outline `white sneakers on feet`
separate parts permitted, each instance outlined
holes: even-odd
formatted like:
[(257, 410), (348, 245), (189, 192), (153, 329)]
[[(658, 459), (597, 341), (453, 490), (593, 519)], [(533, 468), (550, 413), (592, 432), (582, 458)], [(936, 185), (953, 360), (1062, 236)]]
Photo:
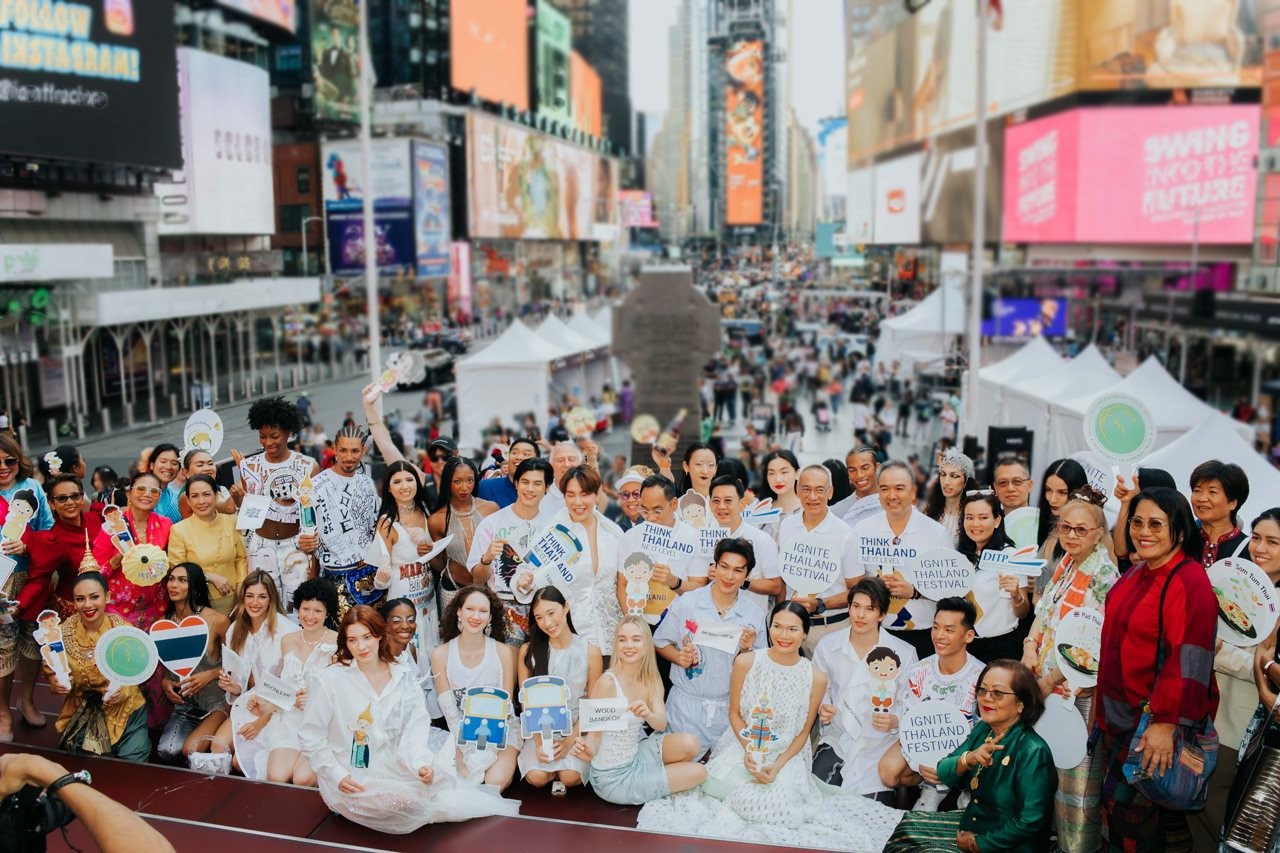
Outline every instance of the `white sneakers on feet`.
[(921, 786), (921, 794), (911, 811), (928, 812), (936, 812), (947, 793), (947, 789), (927, 784)]

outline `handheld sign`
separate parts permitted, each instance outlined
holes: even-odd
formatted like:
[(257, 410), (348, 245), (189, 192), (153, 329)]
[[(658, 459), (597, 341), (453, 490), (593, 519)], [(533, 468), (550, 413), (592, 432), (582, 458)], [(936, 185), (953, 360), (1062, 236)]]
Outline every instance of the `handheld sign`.
[(251, 672), (249, 662), (243, 658), (224, 643), (221, 650), (221, 667), (242, 690), (247, 689), (249, 677)]
[(1083, 424), (1086, 442), (1091, 450), (1104, 459), (1126, 467), (1148, 455), (1156, 437), (1156, 425), (1150, 411), (1142, 401), (1130, 395), (1114, 393), (1104, 393), (1094, 400), (1086, 411)]
[(823, 534), (807, 533), (789, 538), (782, 543), (779, 553), (780, 575), (792, 591), (802, 596), (816, 596), (823, 593), (843, 577), (843, 551), (844, 537), (839, 534)]
[(1054, 652), (1058, 668), (1073, 690), (1096, 687), (1100, 653), (1103, 616), (1098, 611), (1087, 608), (1077, 608), (1062, 619), (1055, 635), (1055, 647)]
[(1208, 576), (1217, 601), (1218, 621), (1218, 634), (1225, 643), (1242, 648), (1249, 648), (1259, 644), (1266, 638), (1272, 636), (1280, 613), (1280, 602), (1277, 598), (1277, 590), (1263, 570), (1251, 561), (1235, 557), (1220, 560), (1209, 567)]
[(1035, 547), (1037, 543), (1040, 512), (1039, 508), (1027, 506), (1013, 510), (1004, 517), (1003, 525), (1007, 534), (1017, 548)]
[(388, 393), (398, 385), (415, 383), (425, 378), (426, 363), (420, 352), (410, 350), (394, 352), (387, 356), (386, 365), (374, 387), (365, 397), (372, 404), (382, 394)]
[(661, 428), (657, 419), (651, 415), (639, 414), (634, 417), (630, 426), (630, 433), (633, 440), (637, 443), (643, 445), (652, 445), (657, 441)]
[(719, 650), (732, 655), (737, 653), (742, 635), (745, 630), (743, 626), (719, 622), (713, 623), (701, 622), (692, 636), (693, 643), (698, 646)]
[(265, 522), (271, 501), (267, 495), (247, 494), (243, 498), (237, 517), (236, 526), (238, 530), (258, 530)]
[(523, 557), (523, 562), (532, 566), (535, 571), (535, 586), (549, 581), (567, 595), (577, 588), (590, 583), (589, 575), (576, 572), (574, 567), (584, 551), (582, 543), (568, 526), (562, 523), (556, 523), (545, 528), (533, 542), (528, 553)]
[(628, 706), (624, 698), (606, 698), (602, 699), (582, 699), (579, 703), (579, 732), (584, 733), (599, 731), (626, 731), (627, 725)]
[(706, 526), (708, 522), (708, 507), (706, 498), (692, 488), (678, 499), (677, 509), (680, 519), (694, 529), (700, 529)]
[(71, 686), (69, 661), (63, 640), (60, 615), (54, 610), (43, 610), (37, 617), (37, 630), (33, 631), (33, 636), (40, 647), (41, 660), (53, 673), (56, 681), (68, 690)]
[(653, 572), (653, 563), (644, 552), (633, 552), (624, 559), (622, 573), (626, 579), (625, 592), (627, 615), (644, 615), (648, 604), (651, 577)]
[(148, 680), (156, 669), (159, 659), (155, 644), (147, 633), (134, 626), (118, 626), (103, 633), (97, 643), (94, 654), (96, 667), (110, 682), (104, 696), (110, 696), (123, 687), (140, 685)]
[(566, 736), (572, 731), (572, 719), (569, 705), (571, 696), (567, 683), (562, 677), (548, 675), (531, 677), (522, 683), (520, 693), (522, 734), (524, 739), (532, 739), (539, 734), (538, 753), (545, 762), (553, 759), (553, 741), (555, 735)]
[(476, 687), (467, 690), (462, 710), (462, 716), (457, 741), (459, 745), (474, 743), (479, 751), (484, 751), (492, 745), (496, 751), (501, 751), (506, 745), (508, 732), (507, 721), (511, 711), (510, 697), (507, 692), (496, 688)]
[(779, 735), (772, 729), (775, 713), (767, 693), (760, 695), (746, 716), (746, 726), (737, 733), (747, 741), (746, 751), (757, 771), (763, 768), (765, 758), (770, 751), (773, 744), (779, 740)]
[[(985, 550), (981, 554), (977, 568), (981, 571), (989, 571), (1031, 579), (1040, 577), (1047, 565), (1045, 561), (1036, 557), (1036, 549), (1034, 545), (1016, 550), (1005, 550), (1001, 551)], [(1011, 594), (1002, 589), (1000, 593), (1002, 598), (1011, 598)]]
[(919, 551), (914, 547), (901, 542), (894, 543), (899, 537), (888, 535), (864, 536), (859, 537), (858, 544), (861, 562), (865, 566), (877, 566), (882, 574), (900, 570), (919, 557)]
[(208, 624), (199, 615), (188, 615), (180, 623), (166, 618), (158, 619), (150, 629), (150, 636), (155, 644), (160, 662), (171, 672), (180, 679), (188, 677), (199, 663), (206, 650), (210, 633)]
[(728, 528), (713, 524), (701, 527), (698, 531), (700, 536), (697, 556), (709, 560), (713, 557), (717, 545), (730, 534)]
[(773, 506), (771, 497), (755, 501), (741, 512), (742, 520), (755, 526), (760, 527), (779, 520), (781, 516), (781, 511)]
[(126, 553), (136, 542), (120, 507), (109, 504), (102, 509), (103, 522), (102, 529), (110, 535), (113, 546), (122, 554)]
[(1056, 767), (1061, 770), (1071, 770), (1080, 765), (1087, 753), (1088, 734), (1084, 720), (1073, 701), (1057, 694), (1050, 694), (1045, 700), (1045, 709), (1034, 730), (1044, 739), (1051, 749)]
[(211, 409), (205, 408), (192, 413), (186, 422), (183, 432), (183, 442), (185, 448), (205, 451), (212, 456), (216, 455), (222, 444), (224, 436), (223, 426), (220, 416)]
[(914, 586), (921, 596), (936, 601), (953, 596), (962, 597), (972, 589), (974, 569), (969, 560), (957, 551), (949, 548), (931, 548), (920, 552), (917, 557), (904, 565), (901, 570), (904, 580)]
[(576, 438), (589, 438), (595, 431), (597, 420), (595, 413), (589, 408), (580, 406), (571, 409), (564, 414), (563, 425), (570, 434)]
[(939, 761), (946, 757), (966, 740), (971, 730), (970, 723), (961, 710), (953, 704), (939, 700), (927, 700), (917, 704), (901, 717), (899, 729), (899, 737), (903, 753), (913, 765), (936, 767)]
[(0, 531), (0, 538), (13, 542), (20, 541), (27, 529), (28, 525), (37, 512), (39, 506), (35, 493), (29, 489), (21, 489), (9, 498), (8, 512)]
[(255, 691), (262, 699), (283, 710), (291, 707), (295, 704), (299, 687), (289, 681), (271, 673), (267, 672), (262, 674), (261, 680), (255, 683)]

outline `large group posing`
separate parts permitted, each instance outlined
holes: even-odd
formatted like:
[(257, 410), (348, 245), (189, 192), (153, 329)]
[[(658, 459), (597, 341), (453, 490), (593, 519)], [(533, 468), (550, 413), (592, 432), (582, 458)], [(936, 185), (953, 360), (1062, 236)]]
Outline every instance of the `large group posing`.
[[(16, 714), (28, 727), (45, 725), (34, 696), (39, 673), (64, 702), (55, 724), (62, 750), (230, 769), (250, 778), (317, 787), (329, 808), (377, 831), (408, 832), (427, 823), (517, 813), (519, 801), (501, 796), (517, 777), (560, 796), (581, 785), (609, 803), (641, 805), (640, 828), (778, 843), (860, 850), (1034, 851), (1055, 843), (1061, 851), (1210, 849), (1223, 822), (1237, 752), (1280, 706), (1275, 636), (1253, 651), (1222, 644), (1206, 568), (1218, 559), (1244, 555), (1280, 582), (1280, 507), (1263, 513), (1242, 533), (1249, 483), (1238, 466), (1207, 461), (1182, 485), (1154, 468), (1115, 483), (1120, 518), (1110, 530), (1100, 495), (1074, 460), (1054, 461), (1037, 481), (1019, 458), (998, 459), (987, 484), (970, 458), (946, 449), (923, 490), (918, 469), (860, 444), (839, 464), (802, 466), (790, 450), (770, 448), (755, 471), (699, 441), (674, 456), (655, 448), (651, 466), (599, 466), (595, 444), (514, 438), (486, 472), (445, 438), (432, 442), (422, 468), (402, 456), (366, 388), (364, 428), (349, 424), (334, 436), (331, 468), (295, 449), (304, 425), (295, 406), (279, 397), (257, 401), (248, 412), (262, 449), (220, 465), (205, 451), (157, 445), (120, 487), (88, 468), (75, 447), (63, 446), (32, 463), (9, 432), (0, 432), (0, 513), (30, 515), (25, 534), (0, 542), (17, 567), (2, 593), (16, 603), (0, 632), (0, 740), (14, 739), (9, 700), (17, 672)], [(1013, 546), (1004, 517), (1037, 501), (1041, 513), (1036, 545), (1047, 566), (1040, 580), (982, 571), (965, 597), (924, 598), (891, 563), (876, 564), (858, 543), (877, 536), (914, 549), (953, 548), (970, 560)], [(160, 670), (144, 685), (111, 689), (92, 652), (108, 628), (198, 617), (209, 626), (207, 649), (185, 679)], [(515, 699), (527, 678), (563, 677), (575, 716), (570, 732), (522, 739), (514, 716), (502, 748), (463, 736), (472, 688), (498, 689)], [(1146, 772), (1168, 769), (1178, 732), (1212, 720), (1223, 743), (1207, 809), (1189, 817), (1148, 800), (1124, 772), (1132, 749)], [(964, 744), (933, 766), (910, 759), (898, 741), (902, 716), (929, 699), (956, 706), (972, 726)], [(1105, 613), (1096, 689), (1072, 691), (1053, 654), (1058, 626), (1078, 607)], [(795, 594), (780, 575), (780, 544), (809, 533), (838, 543), (842, 574), (820, 594)], [(644, 613), (648, 592), (633, 561), (653, 538), (694, 542), (688, 520), (702, 518), (726, 531), (709, 557), (648, 557), (649, 577), (674, 599), (662, 614)], [(1054, 693), (1068, 700), (1092, 733), (1080, 765), (1061, 770), (1035, 727)], [(526, 555), (552, 525), (570, 530), (582, 549), (576, 564), (587, 580), (561, 588)], [(582, 733), (576, 718), (579, 699), (624, 700), (625, 728)], [(168, 553), (164, 580), (140, 587), (122, 570), (130, 549), (144, 544)], [(58, 633), (69, 664), (69, 683), (54, 677), (35, 632)], [(698, 623), (741, 627), (736, 649), (696, 644)], [(239, 530), (236, 515), (250, 497), (267, 500), (266, 519), (254, 530)], [(776, 511), (763, 522), (743, 510), (765, 497)], [(368, 474), (375, 456), (386, 466), (378, 486)], [(282, 682), (295, 698), (277, 705)]]

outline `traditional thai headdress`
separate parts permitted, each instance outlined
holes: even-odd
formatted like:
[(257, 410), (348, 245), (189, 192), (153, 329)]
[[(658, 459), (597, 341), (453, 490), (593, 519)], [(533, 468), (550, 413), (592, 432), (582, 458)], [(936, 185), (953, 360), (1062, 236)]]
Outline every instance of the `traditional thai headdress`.
[(101, 569), (92, 552), (90, 547), (88, 531), (86, 527), (85, 534), (85, 551), (77, 570), (78, 574), (89, 572), (99, 572)]

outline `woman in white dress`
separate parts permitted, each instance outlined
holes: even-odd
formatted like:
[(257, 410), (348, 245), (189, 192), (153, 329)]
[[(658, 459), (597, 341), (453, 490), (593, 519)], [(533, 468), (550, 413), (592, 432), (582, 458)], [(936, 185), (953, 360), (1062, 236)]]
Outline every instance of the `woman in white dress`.
[(256, 756), (262, 749), (256, 739), (268, 725), (275, 707), (269, 703), (255, 701), (253, 710), (248, 705), (256, 697), (253, 688), (274, 667), (278, 667), (282, 657), (281, 642), (286, 635), (300, 629), (285, 616), (276, 585), (270, 572), (252, 571), (241, 585), (228, 639), (228, 647), (243, 663), (247, 671), (246, 683), (242, 684), (227, 670), (234, 665), (224, 657), (218, 682), (232, 703), (230, 718), (221, 725), (216, 736), (219, 742), (232, 744), (236, 764), (249, 778), (264, 779), (267, 762), (257, 763)]
[(428, 712), (434, 724), (439, 725), (442, 716), (431, 670), (429, 653), (418, 654), (416, 643), (418, 616), (417, 609), (413, 602), (406, 598), (392, 598), (382, 603), (379, 613), (387, 624), (389, 644), (398, 662), (415, 673), (423, 692)]
[(303, 753), (316, 774), (322, 798), (330, 809), (359, 824), (384, 833), (406, 834), (429, 823), (467, 820), (478, 816), (518, 814), (519, 802), (502, 799), (494, 790), (460, 781), (450, 766), (447, 750), (433, 754), (429, 735), (430, 725), (415, 677), (407, 668), (398, 665), (386, 640), (387, 626), (373, 608), (359, 605), (349, 609), (339, 629), (336, 663), (314, 677), (298, 735)]
[(706, 767), (708, 781), (698, 790), (648, 803), (639, 815), (639, 829), (727, 838), (742, 841), (851, 850), (879, 850), (895, 829), (901, 813), (868, 799), (821, 785), (810, 772), (811, 750), (809, 735), (826, 687), (826, 677), (799, 653), (810, 626), (809, 613), (793, 602), (780, 602), (772, 611), (769, 622), (770, 649), (740, 655), (734, 664), (729, 709), (730, 728), (722, 737)]
[[(431, 664), (442, 712), (456, 741), (460, 732), (466, 694), (470, 688), (483, 687), (505, 690), (513, 701), (516, 673), (515, 648), (505, 643), (503, 608), (497, 596), (487, 587), (470, 586), (458, 591), (445, 611), (441, 632), (443, 643), (431, 652)], [(470, 743), (457, 746), (455, 758), (458, 774), (466, 779), (482, 773), (484, 782), (503, 790), (513, 781), (518, 759), (517, 722), (513, 716), (508, 722), (507, 746), (498, 751), (490, 746), (483, 750)]]
[(576, 632), (569, 606), (559, 588), (548, 586), (537, 591), (532, 600), (529, 639), (518, 652), (518, 682), (523, 685), (530, 677), (550, 675), (564, 678), (570, 691), (570, 708), (574, 723), (573, 730), (552, 744), (543, 745), (540, 733), (525, 741), (520, 753), (518, 764), (521, 774), (530, 785), (540, 788), (551, 782), (553, 796), (564, 795), (567, 787), (584, 783), (588, 763), (571, 755), (570, 751), (578, 734), (577, 715), (580, 701), (599, 678), (603, 670), (601, 649)]

